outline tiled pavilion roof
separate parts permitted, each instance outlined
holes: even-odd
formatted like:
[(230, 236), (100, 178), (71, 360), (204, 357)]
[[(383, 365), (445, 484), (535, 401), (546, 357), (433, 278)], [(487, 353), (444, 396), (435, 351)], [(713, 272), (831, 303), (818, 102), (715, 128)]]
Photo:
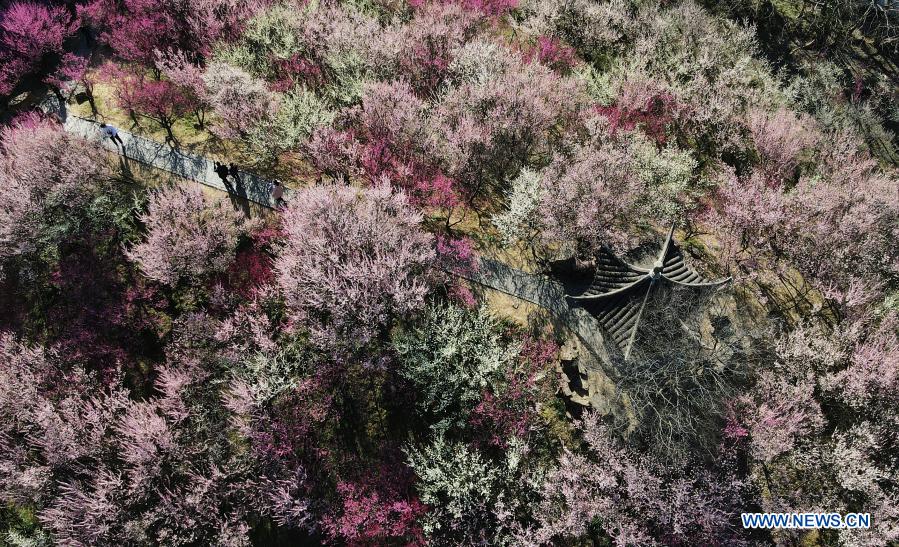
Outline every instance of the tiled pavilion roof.
[(682, 252), (673, 240), (673, 225), (652, 268), (642, 268), (625, 262), (605, 246), (596, 255), (593, 281), (587, 289), (578, 295), (568, 295), (571, 299), (578, 301), (596, 317), (627, 359), (630, 353), (648, 297), (654, 287), (666, 284), (698, 289), (719, 287), (729, 282), (731, 278), (709, 281), (687, 265)]

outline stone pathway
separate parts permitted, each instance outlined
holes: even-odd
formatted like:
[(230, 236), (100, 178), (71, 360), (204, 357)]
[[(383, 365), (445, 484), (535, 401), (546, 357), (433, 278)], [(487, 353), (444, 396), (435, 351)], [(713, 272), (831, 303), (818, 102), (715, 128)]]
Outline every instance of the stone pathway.
[(571, 305), (565, 295), (564, 287), (559, 283), (546, 276), (530, 274), (489, 258), (481, 257), (478, 261), (478, 269), (474, 273), (458, 275), (464, 279), (535, 304), (547, 310), (568, 325), (600, 362), (610, 362), (602, 334), (602, 328), (599, 322), (583, 308)]
[[(273, 185), (271, 181), (249, 172), (240, 171), (238, 184), (226, 183), (215, 173), (213, 161), (134, 134), (117, 127), (119, 135), (125, 144), (123, 148), (103, 136), (98, 122), (68, 113), (66, 106), (55, 98), (51, 97), (43, 105), (44, 110), (56, 116), (61, 120), (65, 131), (82, 137), (124, 157), (167, 172), (182, 178), (188, 179), (269, 208), (275, 207), (271, 197)], [(284, 199), (288, 201), (290, 192), (285, 188)]]
[[(53, 99), (44, 104), (44, 110), (61, 118), (66, 131), (80, 136), (124, 157), (219, 190), (269, 208), (274, 206), (271, 196), (272, 182), (251, 173), (240, 171), (241, 185), (225, 184), (213, 170), (213, 162), (205, 158), (177, 150), (168, 145), (151, 140), (120, 129), (119, 135), (125, 143), (123, 148), (103, 136), (98, 122), (79, 117), (68, 113), (64, 103)], [(589, 350), (602, 362), (610, 362), (598, 321), (584, 309), (570, 305), (562, 285), (545, 276), (529, 274), (498, 261), (481, 257), (479, 261), (479, 269), (474, 273), (459, 276), (467, 280), (543, 307), (560, 319), (574, 331)], [(284, 200), (289, 200), (289, 190), (285, 190)]]

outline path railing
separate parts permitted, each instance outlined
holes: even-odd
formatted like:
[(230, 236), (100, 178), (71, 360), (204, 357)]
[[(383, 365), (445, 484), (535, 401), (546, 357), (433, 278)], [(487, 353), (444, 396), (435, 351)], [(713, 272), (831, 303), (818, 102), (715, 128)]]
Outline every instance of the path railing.
[(545, 309), (557, 317), (575, 333), (600, 362), (609, 362), (609, 356), (602, 334), (602, 328), (598, 320), (586, 310), (576, 305), (572, 306), (566, 295), (562, 285), (546, 276), (527, 273), (490, 258), (479, 257), (477, 269), (469, 273), (455, 273), (455, 275), (472, 282), (532, 303)]

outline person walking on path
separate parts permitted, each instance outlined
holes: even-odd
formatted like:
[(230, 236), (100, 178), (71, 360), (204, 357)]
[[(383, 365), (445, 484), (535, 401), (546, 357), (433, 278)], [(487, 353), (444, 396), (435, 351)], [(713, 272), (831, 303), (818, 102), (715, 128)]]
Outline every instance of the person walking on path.
[(233, 162), (228, 165), (228, 173), (232, 178), (235, 183), (239, 185), (240, 183), (239, 171), (236, 165)]
[(287, 204), (283, 198), (284, 188), (278, 179), (273, 182), (273, 188), (271, 194), (272, 201), (273, 201), (276, 208), (280, 208)]
[(101, 122), (100, 126), (99, 126), (104, 136), (109, 138), (116, 146), (120, 145), (124, 151), (125, 146), (123, 141), (119, 135), (118, 130), (114, 127)]
[(227, 177), (229, 172), (228, 167), (222, 163), (214, 161), (214, 170), (225, 185), (229, 184)]

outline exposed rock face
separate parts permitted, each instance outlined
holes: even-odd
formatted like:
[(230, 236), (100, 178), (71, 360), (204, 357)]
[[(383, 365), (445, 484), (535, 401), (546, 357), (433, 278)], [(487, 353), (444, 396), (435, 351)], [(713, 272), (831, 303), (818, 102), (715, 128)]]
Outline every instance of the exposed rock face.
[[(614, 383), (602, 368), (602, 363), (589, 351), (585, 348), (576, 336), (570, 336), (561, 348), (557, 370), (560, 376), (560, 392), (577, 408), (594, 411), (603, 416), (611, 415), (615, 420), (622, 423), (633, 424), (633, 416), (626, 395), (620, 394)], [(627, 429), (633, 429), (631, 424)]]

